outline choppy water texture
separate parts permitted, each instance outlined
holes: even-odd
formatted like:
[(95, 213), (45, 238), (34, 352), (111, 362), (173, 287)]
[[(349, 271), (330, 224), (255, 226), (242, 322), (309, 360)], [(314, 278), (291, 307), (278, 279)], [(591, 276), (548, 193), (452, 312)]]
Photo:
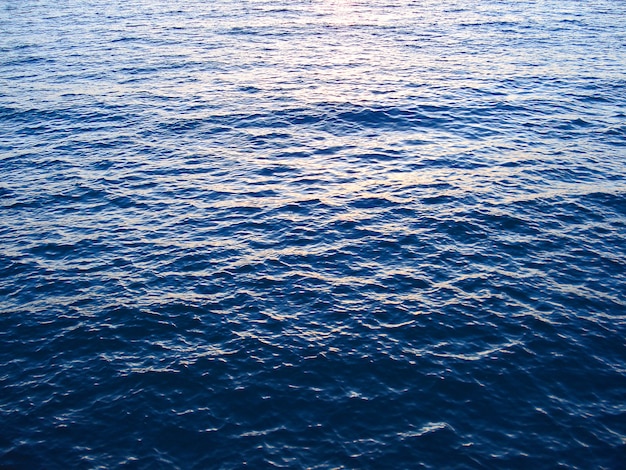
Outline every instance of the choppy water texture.
[(261, 0), (1, 1), (0, 15), (0, 465), (18, 468), (463, 468), (626, 468), (626, 3), (621, 0), (424, 0)]

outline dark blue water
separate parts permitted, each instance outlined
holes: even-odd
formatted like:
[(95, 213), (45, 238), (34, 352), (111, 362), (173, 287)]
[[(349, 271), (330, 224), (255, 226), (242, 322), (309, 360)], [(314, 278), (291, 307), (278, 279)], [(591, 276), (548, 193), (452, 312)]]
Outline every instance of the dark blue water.
[(170, 0), (0, 0), (0, 468), (105, 468), (391, 468), (626, 468), (626, 3), (621, 0), (396, 0)]

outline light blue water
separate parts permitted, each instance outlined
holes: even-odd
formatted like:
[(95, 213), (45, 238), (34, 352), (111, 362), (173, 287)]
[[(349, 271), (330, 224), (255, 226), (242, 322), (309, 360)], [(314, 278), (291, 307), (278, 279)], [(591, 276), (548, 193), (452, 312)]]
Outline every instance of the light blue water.
[(601, 468), (626, 469), (626, 3), (620, 0), (437, 0), (273, 0), (0, 1), (0, 468)]

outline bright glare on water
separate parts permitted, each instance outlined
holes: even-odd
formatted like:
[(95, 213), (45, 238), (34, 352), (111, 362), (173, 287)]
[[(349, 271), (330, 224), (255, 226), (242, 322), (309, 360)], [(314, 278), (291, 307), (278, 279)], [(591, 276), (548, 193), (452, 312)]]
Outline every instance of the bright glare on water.
[(0, 468), (317, 468), (521, 468), (625, 468), (626, 447), (626, 3), (621, 0), (175, 0), (0, 0)]

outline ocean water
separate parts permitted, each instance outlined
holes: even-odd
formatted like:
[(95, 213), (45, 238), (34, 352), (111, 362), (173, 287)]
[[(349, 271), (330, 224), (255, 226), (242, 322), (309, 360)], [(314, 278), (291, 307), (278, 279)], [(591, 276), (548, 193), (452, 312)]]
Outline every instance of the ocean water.
[(0, 468), (28, 469), (109, 468), (272, 468), (355, 469), (626, 468), (626, 2), (619, 0), (125, 0), (0, 0)]

